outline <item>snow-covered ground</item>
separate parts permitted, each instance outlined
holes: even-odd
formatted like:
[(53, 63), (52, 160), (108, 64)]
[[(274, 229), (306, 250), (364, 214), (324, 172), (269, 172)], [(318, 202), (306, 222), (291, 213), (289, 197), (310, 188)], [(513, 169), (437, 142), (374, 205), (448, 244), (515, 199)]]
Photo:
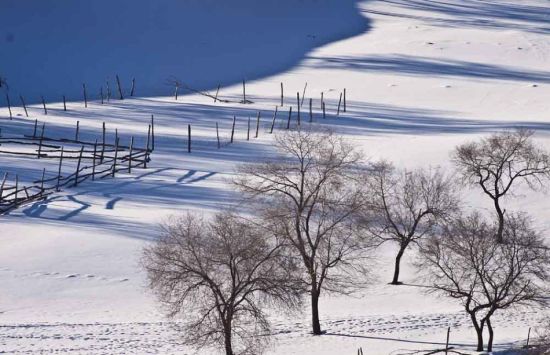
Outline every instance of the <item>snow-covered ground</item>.
[[(473, 0), (403, 0), (344, 2), (333, 33), (329, 13), (336, 7), (333, 2), (302, 0), (296, 17), (308, 17), (302, 8), (316, 8), (329, 17), (299, 33), (303, 52), (292, 50), (293, 59), (285, 63), (285, 45), (276, 41), (265, 43), (266, 51), (278, 57), (254, 60), (255, 47), (265, 31), (291, 37), (293, 31), (281, 30), (276, 21), (262, 24), (262, 7), (252, 7), (240, 14), (235, 8), (251, 1), (236, 0), (231, 12), (254, 19), (250, 28), (241, 24), (235, 35), (251, 31), (255, 41), (240, 44), (247, 60), (201, 77), (210, 65), (190, 72), (194, 75), (189, 84), (211, 88), (218, 82), (235, 83), (244, 76), (257, 79), (247, 83), (247, 95), (254, 104), (220, 103), (199, 95), (181, 96), (177, 102), (171, 97), (144, 96), (106, 104), (70, 102), (66, 113), (60, 103), (48, 104), (49, 114), (45, 116), (40, 105), (31, 105), (27, 119), (21, 107), (11, 107), (16, 118), (9, 122), (7, 107), (0, 107), (0, 125), (3, 135), (32, 133), (34, 117), (45, 124), (52, 136), (71, 136), (77, 120), (85, 137), (99, 137), (105, 120), (111, 142), (116, 127), (124, 143), (133, 135), (144, 145), (151, 113), (155, 115), (156, 148), (149, 167), (108, 179), (86, 183), (0, 217), (0, 354), (68, 352), (79, 353), (193, 353), (180, 346), (177, 332), (162, 314), (144, 284), (144, 275), (138, 266), (141, 248), (156, 237), (159, 223), (166, 216), (186, 210), (210, 212), (238, 201), (227, 180), (237, 164), (258, 161), (275, 153), (268, 132), (275, 106), (279, 103), (280, 82), (285, 83), (285, 107), (279, 107), (278, 129), (307, 81), (306, 98), (314, 98), (315, 123), (334, 127), (373, 159), (386, 158), (406, 167), (433, 165), (449, 166), (449, 152), (458, 144), (504, 128), (526, 126), (537, 130), (536, 140), (550, 149), (550, 4), (544, 0), (489, 1)], [(457, 303), (424, 294), (410, 265), (415, 253), (405, 254), (404, 286), (387, 285), (392, 272), (393, 246), (386, 245), (377, 253), (376, 280), (369, 288), (353, 297), (323, 297), (321, 308), (325, 336), (314, 337), (309, 334), (309, 312), (291, 316), (273, 315), (275, 338), (270, 354), (355, 354), (360, 346), (366, 354), (386, 354), (401, 349), (431, 349), (441, 347), (450, 325), (453, 345), (468, 350), (474, 349), (474, 332)], [(529, 327), (535, 327), (548, 310), (528, 309), (499, 314), (495, 323), (497, 351), (524, 342)], [(47, 79), (30, 82), (20, 79), (31, 62), (5, 63), (4, 43), (0, 47), (0, 76), (7, 77), (12, 91), (47, 95), (49, 85), (55, 86), (55, 98), (65, 86), (52, 83)], [(530, 212), (541, 229), (550, 230), (548, 194), (522, 191), (506, 208)], [(40, 177), (44, 166), (54, 175), (57, 162), (0, 156), (0, 171), (18, 172), (28, 180)], [(158, 93), (169, 74), (187, 73), (173, 62), (159, 70), (152, 57), (138, 66), (144, 82), (151, 83), (146, 95)], [(247, 117), (254, 121), (258, 110), (263, 113), (259, 138), (246, 142)], [(486, 201), (475, 191), (464, 191), (466, 207), (490, 208)], [(241, 93), (240, 83), (220, 89), (221, 98), (239, 101)], [(0, 4), (0, 17), (9, 18), (10, 9), (17, 13), (24, 2), (9, 0)], [(347, 113), (335, 117), (339, 93), (347, 88)], [(88, 72), (90, 79), (77, 77), (79, 71), (71, 69), (63, 80), (70, 83), (92, 80), (97, 71)], [(266, 12), (284, 7), (291, 18), (294, 1), (270, 2)], [(6, 23), (23, 27), (26, 22), (0, 22), (0, 35), (13, 40)], [(193, 153), (186, 153), (187, 123), (193, 125)], [(214, 0), (201, 5), (189, 1), (188, 10), (203, 14), (204, 6), (218, 6)], [(237, 115), (236, 143), (228, 144), (232, 116)], [(321, 91), (327, 100), (328, 118), (323, 120), (319, 106)], [(215, 123), (219, 123), (223, 148), (216, 148)], [(323, 42), (305, 45), (317, 31)], [(137, 84), (142, 82), (136, 67), (124, 77), (135, 75)], [(213, 53), (212, 48), (198, 54), (207, 57)], [(78, 84), (71, 95), (78, 98)]]

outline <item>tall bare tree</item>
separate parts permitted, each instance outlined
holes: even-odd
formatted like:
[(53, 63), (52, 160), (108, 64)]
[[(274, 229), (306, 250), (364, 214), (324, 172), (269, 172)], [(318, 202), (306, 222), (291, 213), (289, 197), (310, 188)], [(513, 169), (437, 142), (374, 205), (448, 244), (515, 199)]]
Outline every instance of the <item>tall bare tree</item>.
[(489, 335), (487, 350), (492, 351), (494, 333), (491, 318), (497, 311), (521, 305), (533, 305), (547, 302), (550, 261), (550, 255), (540, 235), (533, 230), (528, 219), (523, 215), (506, 215), (503, 231), (503, 243), (494, 243), (499, 229), (498, 223), (488, 223), (478, 213), (465, 217), (457, 217), (445, 227), (441, 235), (426, 239), (422, 246), (418, 265), (423, 277), (431, 287), (431, 291), (460, 300), (470, 317), (477, 334), (477, 350), (482, 352), (484, 347), (483, 334), (486, 325)]
[(240, 177), (234, 181), (236, 186), (257, 204), (264, 224), (293, 247), (297, 260), (302, 263), (303, 282), (311, 297), (312, 329), (314, 335), (322, 334), (319, 317), (319, 298), (322, 291), (329, 292), (349, 293), (366, 283), (366, 265), (363, 261), (368, 255), (363, 252), (368, 246), (367, 240), (361, 238), (356, 227), (356, 215), (363, 203), (361, 187), (357, 182), (356, 171), (362, 156), (340, 137), (331, 132), (316, 133), (311, 131), (298, 130), (276, 135), (275, 144), (284, 157), (268, 161), (244, 166), (239, 169)]
[(366, 175), (368, 203), (364, 213), (363, 225), (369, 233), (382, 242), (390, 241), (396, 243), (399, 247), (395, 260), (394, 274), (391, 284), (396, 285), (401, 284), (399, 277), (401, 260), (407, 248), (427, 235), (433, 233), (438, 222), (447, 218), (458, 209), (458, 198), (450, 178), (446, 176), (438, 169), (397, 170), (390, 163), (383, 161), (374, 165), (372, 170)]
[(522, 182), (532, 189), (543, 186), (543, 179), (550, 178), (550, 157), (547, 152), (535, 145), (532, 139), (533, 131), (521, 129), (516, 131), (494, 134), (477, 142), (468, 143), (457, 147), (453, 155), (453, 159), (465, 183), (472, 185), (478, 185), (487, 196), (492, 200), (498, 219), (498, 226), (497, 241), (502, 243), (505, 211), (502, 205), (502, 199), (507, 195), (513, 195), (512, 187)]
[(171, 219), (162, 226), (162, 233), (158, 241), (145, 249), (142, 262), (147, 274), (150, 286), (155, 292), (170, 317), (183, 316), (184, 322), (183, 339), (187, 344), (200, 347), (217, 346), (225, 350), (226, 355), (241, 354), (259, 354), (263, 348), (270, 328), (263, 309), (267, 305), (280, 305), (293, 309), (299, 305), (301, 284), (293, 275), (294, 266), (285, 254), (285, 245), (276, 239), (266, 237), (266, 231), (229, 213), (217, 214), (211, 221), (191, 214)]

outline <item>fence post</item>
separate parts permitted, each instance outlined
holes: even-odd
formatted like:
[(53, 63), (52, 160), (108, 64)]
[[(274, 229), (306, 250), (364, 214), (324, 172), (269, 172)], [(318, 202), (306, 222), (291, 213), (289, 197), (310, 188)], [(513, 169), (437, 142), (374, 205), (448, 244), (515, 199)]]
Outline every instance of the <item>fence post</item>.
[(260, 111), (258, 111), (256, 123), (256, 127), (255, 138), (258, 138), (259, 134), (260, 115), (261, 114)]
[(192, 140), (191, 133), (191, 124), (188, 124), (188, 153), (191, 153), (191, 138)]
[(123, 100), (124, 98), (122, 92), (122, 88), (120, 82), (120, 80), (118, 75), (117, 73), (116, 77), (120, 100)]
[(151, 151), (154, 151), (155, 147), (155, 142), (154, 125), (154, 117), (155, 116), (151, 115)]
[(232, 126), (231, 134), (230, 143), (233, 143), (234, 136), (235, 124), (236, 120), (236, 116), (234, 116)]
[(131, 139), (129, 151), (129, 158), (128, 173), (131, 173), (132, 165), (133, 145), (134, 147), (134, 136), (132, 136)]
[(80, 169), (81, 163), (84, 147), (85, 146), (82, 146), (80, 152), (79, 157), (75, 174), (75, 181), (74, 186), (76, 187), (78, 184), (79, 173)]
[(116, 168), (118, 155), (118, 147), (119, 139), (118, 136), (115, 140), (115, 152), (112, 170), (112, 177), (115, 177), (116, 172)]
[(221, 84), (219, 84), (217, 88), (217, 89), (214, 99), (215, 104), (217, 101), (217, 99), (219, 92)]
[(104, 159), (104, 154), (105, 150), (106, 130), (105, 122), (103, 122), (102, 125), (102, 148), (100, 160), (100, 164), (102, 164)]
[(322, 104), (323, 115), (323, 119), (327, 118), (326, 117), (326, 106), (324, 101)]
[(27, 117), (28, 117), (28, 113), (26, 105), (24, 99), (22, 95), (20, 95), (20, 99), (22, 103), (26, 116)]
[(134, 96), (135, 84), (135, 78), (133, 78), (132, 81), (131, 91), (130, 96), (132, 97)]
[(66, 98), (64, 94), (63, 97), (63, 101), (64, 111), (67, 111), (66, 104)]
[(324, 103), (324, 92), (321, 92), (321, 109), (323, 109)]
[(283, 107), (284, 105), (284, 95), (283, 84), (282, 81), (280, 85), (281, 87), (281, 105), (279, 106)]
[(278, 111), (278, 107), (276, 106), (272, 121), (270, 132), (271, 135), (273, 132), (274, 127)]
[(37, 119), (35, 119), (34, 127), (33, 132), (33, 139), (36, 138), (37, 124)]
[(44, 113), (45, 115), (49, 114), (47, 112), (47, 110), (44, 97), (42, 96), (41, 95), (42, 104), (43, 104)]
[(9, 96), (6, 92), (6, 97), (9, 113), (10, 120), (12, 120), (12, 116), (11, 105), (9, 97)]
[(0, 186), (0, 201), (1, 201), (3, 194), (3, 190), (8, 176), (8, 172), (7, 171), (4, 175), (2, 182)]
[(93, 156), (92, 161), (92, 181), (96, 180), (95, 179), (95, 172), (96, 164), (97, 146), (97, 139), (95, 139), (94, 146)]
[(60, 159), (58, 169), (58, 174), (57, 178), (56, 191), (58, 192), (61, 190), (59, 189), (61, 176), (63, 158), (64, 152), (64, 146), (62, 146), (61, 149)]
[(250, 137), (250, 117), (248, 117), (248, 121), (247, 136), (247, 141), (249, 141)]
[(40, 195), (42, 195), (44, 191), (44, 185), (45, 173), (46, 169), (44, 168), (43, 170), (41, 182), (40, 191)]
[(306, 81), (303, 91), (301, 100), (300, 105), (301, 106), (303, 106), (304, 98), (305, 100), (305, 95), (308, 83)]
[(243, 104), (246, 104), (246, 93), (245, 80), (243, 80)]
[(445, 349), (445, 355), (447, 355), (448, 354), (449, 346), (450, 330), (450, 328), (451, 330), (450, 325), (447, 330), (446, 342)]
[(18, 194), (18, 176), (16, 173), (15, 180), (16, 181), (15, 188), (15, 197), (14, 201), (16, 205), (17, 204)]
[(45, 128), (45, 123), (43, 123), (41, 131), (41, 135), (40, 137), (38, 153), (37, 158), (40, 159), (42, 148), (43, 141)]
[(300, 124), (300, 110), (301, 112), (300, 105), (300, 95), (298, 91), (297, 94), (297, 121), (298, 127)]
[(85, 108), (89, 107), (87, 105), (87, 99), (86, 86), (84, 82), (83, 85), (83, 94), (85, 106)]
[(287, 122), (287, 126), (286, 128), (287, 130), (290, 129), (290, 125), (292, 112), (292, 105), (289, 110), (288, 120)]
[(79, 139), (79, 121), (77, 121), (75, 135), (75, 141), (78, 141)]
[(527, 350), (529, 347), (530, 337), (531, 327), (529, 327), (527, 339), (526, 346)]

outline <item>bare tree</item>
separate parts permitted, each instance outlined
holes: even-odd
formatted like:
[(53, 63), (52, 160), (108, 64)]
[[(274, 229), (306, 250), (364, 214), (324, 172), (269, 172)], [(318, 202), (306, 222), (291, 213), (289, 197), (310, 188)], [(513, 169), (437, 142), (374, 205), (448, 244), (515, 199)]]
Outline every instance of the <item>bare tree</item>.
[(391, 241), (400, 246), (395, 259), (394, 275), (391, 284), (399, 286), (400, 262), (407, 248), (427, 235), (433, 233), (438, 222), (448, 217), (458, 209), (458, 198), (453, 187), (451, 180), (438, 169), (397, 170), (390, 163), (383, 161), (374, 165), (372, 170), (365, 177), (368, 187), (367, 193), (369, 202), (364, 213), (363, 225), (367, 231), (381, 242)]
[(225, 350), (226, 355), (241, 354), (259, 354), (265, 344), (269, 326), (264, 310), (265, 305), (279, 305), (292, 309), (299, 305), (300, 283), (293, 275), (294, 266), (286, 255), (284, 245), (273, 238), (266, 238), (266, 231), (229, 213), (217, 214), (211, 221), (189, 214), (171, 219), (162, 226), (162, 233), (158, 241), (145, 249), (142, 262), (147, 274), (150, 286), (155, 292), (171, 318), (182, 314), (184, 321), (183, 338), (186, 344), (200, 347), (217, 346)]
[(312, 326), (313, 334), (318, 335), (322, 333), (319, 318), (319, 298), (322, 291), (328, 292), (349, 293), (366, 283), (366, 264), (362, 261), (367, 257), (364, 251), (368, 244), (359, 234), (355, 224), (356, 215), (363, 203), (361, 188), (356, 182), (356, 171), (361, 155), (357, 152), (340, 137), (330, 132), (315, 133), (311, 131), (299, 130), (276, 135), (275, 139), (277, 147), (284, 157), (278, 159), (240, 167), (240, 177), (234, 181), (238, 188), (257, 203), (264, 224), (293, 247), (297, 260), (302, 263), (303, 282), (311, 297)]
[(492, 200), (498, 219), (498, 226), (497, 241), (502, 243), (505, 210), (502, 205), (502, 199), (507, 195), (513, 195), (512, 188), (515, 182), (522, 182), (533, 189), (541, 187), (543, 183), (542, 179), (550, 178), (550, 155), (535, 145), (532, 139), (533, 131), (520, 129), (512, 132), (505, 132), (492, 135), (477, 142), (468, 143), (457, 147), (453, 155), (453, 159), (461, 174), (464, 182), (470, 185), (479, 185), (485, 194)]
[(483, 336), (485, 325), (489, 334), (487, 349), (492, 352), (494, 333), (491, 318), (495, 312), (521, 305), (532, 305), (544, 303), (548, 291), (547, 284), (549, 280), (550, 256), (542, 238), (533, 230), (528, 219), (523, 215), (506, 215), (503, 231), (503, 243), (494, 243), (499, 227), (497, 223), (489, 224), (477, 213), (466, 217), (457, 217), (445, 227), (439, 236), (426, 239), (421, 248), (421, 257), (418, 264), (424, 278), (428, 281), (432, 291), (452, 298), (459, 299), (470, 317), (477, 334), (477, 350), (482, 352), (484, 347)]

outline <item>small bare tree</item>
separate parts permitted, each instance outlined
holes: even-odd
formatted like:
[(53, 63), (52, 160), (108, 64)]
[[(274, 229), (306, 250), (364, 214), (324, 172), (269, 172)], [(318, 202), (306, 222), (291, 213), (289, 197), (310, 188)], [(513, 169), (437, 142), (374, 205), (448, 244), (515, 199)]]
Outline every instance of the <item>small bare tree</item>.
[(390, 163), (383, 161), (374, 165), (372, 170), (365, 177), (368, 187), (367, 193), (369, 202), (364, 213), (363, 225), (368, 232), (381, 242), (389, 241), (398, 244), (399, 248), (395, 260), (394, 274), (391, 284), (396, 285), (400, 284), (399, 279), (401, 260), (407, 248), (427, 235), (433, 233), (438, 222), (447, 218), (458, 209), (458, 198), (453, 187), (452, 181), (438, 169), (396, 170)]
[(529, 220), (523, 215), (507, 215), (503, 230), (503, 243), (494, 243), (499, 227), (497, 223), (489, 224), (477, 213), (466, 217), (457, 217), (445, 227), (439, 236), (428, 238), (422, 243), (421, 254), (418, 265), (424, 279), (428, 281), (432, 292), (460, 300), (470, 317), (477, 334), (477, 351), (483, 351), (484, 345), (483, 336), (485, 325), (489, 334), (487, 350), (492, 351), (494, 332), (491, 319), (495, 312), (521, 305), (532, 305), (544, 303), (548, 291), (547, 284), (549, 280), (550, 255), (540, 236), (531, 228)]
[(511, 132), (505, 132), (492, 135), (477, 142), (468, 143), (457, 147), (453, 155), (453, 159), (466, 184), (480, 186), (484, 193), (492, 200), (498, 219), (498, 226), (497, 241), (502, 243), (505, 211), (502, 205), (502, 199), (507, 195), (513, 195), (512, 187), (515, 182), (525, 182), (532, 190), (543, 185), (543, 179), (550, 178), (550, 157), (547, 152), (536, 146), (532, 139), (533, 131), (521, 129)]
[(263, 307), (267, 305), (280, 305), (292, 309), (299, 305), (300, 283), (293, 275), (294, 266), (286, 255), (284, 245), (273, 238), (267, 238), (264, 230), (229, 213), (217, 214), (211, 221), (189, 214), (171, 219), (162, 226), (162, 233), (158, 241), (145, 249), (142, 262), (148, 276), (149, 284), (165, 307), (170, 318), (181, 314), (184, 319), (183, 338), (186, 344), (199, 347), (218, 346), (225, 350), (226, 355), (241, 354), (259, 354), (263, 348), (270, 328)]
[(276, 135), (275, 139), (278, 150), (282, 153), (283, 158), (240, 167), (240, 177), (234, 181), (238, 188), (257, 203), (264, 224), (277, 235), (285, 239), (293, 248), (297, 259), (302, 264), (303, 282), (311, 297), (312, 327), (313, 334), (318, 335), (322, 334), (319, 317), (319, 298), (322, 291), (328, 292), (349, 293), (366, 283), (366, 265), (363, 261), (368, 255), (363, 251), (369, 246), (357, 231), (355, 218), (363, 203), (363, 194), (356, 178), (356, 170), (362, 156), (340, 137), (330, 132), (317, 133), (304, 130), (298, 130)]

